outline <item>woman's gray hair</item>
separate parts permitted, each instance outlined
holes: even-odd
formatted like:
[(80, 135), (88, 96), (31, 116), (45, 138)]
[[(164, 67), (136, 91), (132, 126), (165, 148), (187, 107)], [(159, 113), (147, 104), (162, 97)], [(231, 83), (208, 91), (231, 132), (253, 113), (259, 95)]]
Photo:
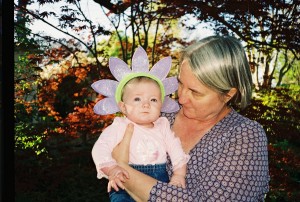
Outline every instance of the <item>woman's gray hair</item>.
[(238, 93), (229, 101), (243, 109), (250, 104), (253, 83), (249, 64), (243, 47), (239, 41), (236, 38), (228, 36), (209, 36), (189, 46), (182, 52), (181, 63), (184, 61), (188, 61), (190, 67), (193, 73), (201, 83), (214, 90), (222, 94), (228, 93), (231, 88), (236, 88)]

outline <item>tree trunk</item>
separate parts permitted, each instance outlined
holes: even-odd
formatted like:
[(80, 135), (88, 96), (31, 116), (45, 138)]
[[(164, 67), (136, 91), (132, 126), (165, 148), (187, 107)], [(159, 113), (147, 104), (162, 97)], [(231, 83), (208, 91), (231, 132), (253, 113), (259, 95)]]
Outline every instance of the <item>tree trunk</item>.
[(268, 54), (266, 58), (265, 69), (264, 73), (263, 78), (262, 88), (265, 89), (269, 89), (271, 87), (270, 84), (271, 83), (270, 80), (272, 80), (272, 79), (269, 74), (270, 67), (270, 63), (271, 59), (270, 55)]
[(295, 63), (296, 57), (294, 56), (292, 60), (289, 59), (287, 51), (284, 52), (284, 57), (285, 61), (284, 65), (280, 68), (279, 72), (278, 81), (276, 85), (276, 86), (280, 86), (283, 79), (283, 78), (288, 71), (292, 68), (294, 61)]
[(269, 76), (268, 83), (268, 85), (271, 89), (272, 85), (272, 82), (275, 77), (274, 76), (275, 70), (277, 66), (278, 62), (278, 59), (279, 51), (276, 50), (275, 52), (276, 56), (275, 55), (274, 61), (273, 68)]

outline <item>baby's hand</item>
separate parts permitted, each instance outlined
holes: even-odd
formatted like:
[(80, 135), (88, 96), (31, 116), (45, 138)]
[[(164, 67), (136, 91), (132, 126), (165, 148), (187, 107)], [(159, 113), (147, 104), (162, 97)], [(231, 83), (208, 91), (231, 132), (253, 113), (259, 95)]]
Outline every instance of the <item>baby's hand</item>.
[(185, 180), (185, 176), (179, 175), (174, 174), (171, 178), (169, 184), (184, 188), (186, 188)]
[(111, 190), (111, 188), (113, 188), (117, 191), (119, 191), (119, 187), (124, 190), (125, 188), (123, 184), (124, 181), (125, 183), (125, 178), (129, 179), (129, 173), (124, 169), (117, 165), (113, 167), (109, 170), (108, 177), (109, 182), (107, 187), (107, 191), (110, 192)]

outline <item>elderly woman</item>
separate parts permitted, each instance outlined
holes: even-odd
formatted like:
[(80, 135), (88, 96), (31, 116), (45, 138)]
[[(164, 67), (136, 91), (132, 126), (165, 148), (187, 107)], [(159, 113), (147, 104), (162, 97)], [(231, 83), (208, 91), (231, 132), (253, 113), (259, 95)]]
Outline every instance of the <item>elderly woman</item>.
[[(127, 190), (136, 201), (263, 201), (265, 195), (268, 191), (268, 184), (269, 180), (268, 165), (267, 138), (265, 132), (260, 124), (241, 115), (230, 106), (234, 105), (244, 109), (250, 103), (252, 88), (252, 80), (249, 65), (243, 48), (239, 41), (232, 37), (210, 36), (191, 45), (183, 51), (178, 78), (179, 83), (178, 92), (179, 102), (182, 108), (176, 113), (162, 115), (169, 118), (172, 125), (172, 129), (180, 139), (184, 150), (191, 157), (187, 165), (186, 188), (179, 187), (156, 180), (128, 166), (128, 149), (133, 128), (132, 124), (128, 126), (123, 141), (114, 150), (113, 154), (120, 166), (128, 171), (130, 178), (126, 179), (115, 176), (114, 180), (123, 188)], [(168, 174), (172, 177), (172, 169), (169, 162)]]

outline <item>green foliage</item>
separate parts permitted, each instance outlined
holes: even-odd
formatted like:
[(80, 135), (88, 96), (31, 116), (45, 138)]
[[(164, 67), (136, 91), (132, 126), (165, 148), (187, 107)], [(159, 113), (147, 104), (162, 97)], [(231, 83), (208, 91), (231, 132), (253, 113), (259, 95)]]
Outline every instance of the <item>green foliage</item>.
[(39, 107), (36, 98), (37, 87), (40, 81), (39, 79), (36, 79), (36, 71), (33, 67), (33, 65), (28, 56), (30, 55), (27, 51), (25, 53), (19, 56), (17, 61), (15, 61), (14, 73), (15, 87), (14, 118), (15, 118), (15, 150), (28, 150), (33, 151), (37, 156), (43, 153), (47, 153), (44, 143), (46, 137), (45, 132), (48, 127), (50, 127), (45, 124), (41, 125), (36, 122), (40, 120), (44, 120), (39, 115)]
[(290, 143), (285, 139), (282, 141), (280, 141), (272, 145), (276, 148), (278, 148), (284, 151), (287, 151), (290, 145)]
[(283, 87), (278, 87), (274, 89), (259, 92), (259, 96), (262, 101), (263, 101), (263, 105), (268, 106), (273, 108), (277, 108), (277, 106), (285, 108), (291, 108), (297, 110), (295, 111), (299, 111), (299, 107), (298, 109), (296, 105), (297, 100), (299, 103), (300, 93), (300, 86), (298, 85), (289, 85), (291, 86)]
[(288, 88), (284, 87), (267, 90), (262, 90), (254, 93), (254, 97), (251, 105), (247, 109), (242, 112), (247, 116), (259, 122), (264, 126), (266, 131), (268, 132), (269, 138), (272, 142), (276, 141), (283, 141), (285, 138), (289, 141), (293, 141), (294, 144), (300, 145), (300, 141), (298, 136), (300, 129), (300, 105), (299, 98), (300, 86), (291, 86)]
[[(298, 30), (295, 26), (283, 26), (279, 23), (277, 28), (259, 31), (257, 22), (269, 22), (272, 18), (265, 19), (266, 13), (283, 9), (295, 8), (292, 2), (285, 5), (270, 2), (266, 4), (258, 1), (250, 7), (241, 2), (235, 5), (221, 1), (205, 2), (186, 5), (179, 1), (164, 1), (166, 5), (161, 4), (158, 8), (153, 1), (144, 1), (137, 4), (132, 4), (127, 1), (121, 1), (111, 7), (107, 15), (116, 29), (108, 41), (98, 42), (91, 39), (111, 33), (103, 28), (101, 24), (97, 25), (86, 19), (84, 13), (79, 13), (69, 6), (61, 6), (62, 12), (56, 15), (61, 21), (60, 26), (55, 26), (63, 32), (69, 27), (77, 31), (78, 35), (69, 33), (72, 39), (84, 46), (90, 54), (89, 59), (101, 58), (96, 68), (88, 62), (81, 61), (75, 68), (72, 62), (66, 64), (69, 72), (59, 75), (52, 75), (57, 78), (41, 82), (36, 63), (40, 58), (33, 59), (28, 52), (18, 58), (15, 65), (15, 133), (16, 175), (16, 201), (101, 201), (107, 200), (106, 182), (102, 183), (95, 177), (95, 169), (90, 157), (93, 140), (90, 145), (79, 149), (66, 140), (66, 136), (78, 135), (78, 130), (85, 134), (98, 134), (102, 127), (110, 123), (108, 118), (94, 116), (92, 111), (93, 103), (97, 95), (88, 88), (92, 82), (101, 78), (108, 78), (108, 57), (114, 56), (122, 59), (130, 65), (132, 46), (144, 45), (149, 56), (152, 48), (153, 54), (149, 62), (153, 64), (163, 56), (172, 55), (174, 67), (179, 54), (173, 50), (170, 54), (171, 48), (184, 43), (178, 35), (177, 20), (187, 14), (192, 14), (202, 21), (216, 22), (214, 29), (220, 34), (236, 33), (244, 41), (258, 48), (260, 44), (265, 44), (259, 40), (269, 36), (280, 36), (285, 38), (277, 38), (271, 47), (286, 47), (296, 51), (300, 48), (294, 40)], [(300, 125), (299, 100), (300, 86), (290, 86), (257, 92), (252, 104), (245, 110), (240, 112), (262, 124), (268, 136), (269, 141), (270, 169), (271, 178), (270, 191), (267, 197), (267, 201), (295, 201), (300, 198), (299, 193), (300, 170), (299, 165)], [(53, 11), (38, 13), (30, 11), (15, 23), (15, 47), (36, 50), (38, 47), (32, 37), (39, 37), (49, 43), (57, 42), (66, 48), (66, 53), (57, 52), (53, 49), (42, 54), (43, 59), (50, 59), (49, 64), (64, 60), (69, 53), (81, 52), (84, 50), (64, 40), (55, 40), (50, 37), (31, 32), (25, 25), (34, 19), (49, 23), (47, 16), (55, 16)], [(287, 72), (286, 80), (296, 79), (299, 85), (299, 66), (296, 62), (293, 71)], [(293, 23), (296, 16), (292, 15), (278, 17), (273, 16), (278, 22)], [(51, 5), (55, 1), (38, 0), (41, 7), (45, 4)], [(87, 43), (81, 37), (82, 33), (90, 39)], [(61, 120), (66, 117), (63, 121), (70, 127), (61, 127)], [(106, 1), (94, 1), (105, 7)], [(232, 30), (230, 26), (238, 24), (239, 29)], [(68, 3), (80, 6), (77, 1), (68, 1)], [(124, 10), (131, 11), (132, 15), (124, 15)], [(188, 23), (182, 22), (183, 26), (194, 27)], [(279, 31), (289, 35), (275, 34)], [(98, 118), (99, 124), (92, 126)], [(15, 11), (22, 8), (15, 5)], [(151, 29), (144, 29), (151, 24)], [(281, 13), (295, 13), (282, 11)], [(91, 31), (87, 36), (87, 29)], [(97, 43), (97, 48), (92, 45)]]
[(255, 120), (263, 125), (267, 135), (269, 143), (269, 165), (271, 181), (270, 182), (270, 190), (265, 201), (297, 201), (300, 196), (299, 188), (300, 176), (300, 140), (299, 136), (300, 132), (300, 101), (299, 96), (300, 90), (300, 86), (290, 86), (255, 92), (255, 96), (251, 105), (240, 113), (243, 114), (251, 119)]
[[(284, 53), (281, 52), (279, 58), (277, 66), (274, 74), (277, 85), (284, 86), (286, 87), (292, 85), (300, 85), (300, 60), (295, 58), (297, 56), (294, 56), (289, 52), (288, 51)], [(281, 80), (281, 82), (279, 83), (277, 82)]]
[(15, 149), (26, 150), (28, 149), (34, 151), (36, 155), (39, 155), (43, 153), (48, 152), (47, 151), (44, 145), (43, 147), (43, 142), (46, 136), (44, 135), (42, 131), (37, 130), (36, 126), (35, 125), (22, 122), (21, 123), (17, 123), (15, 126)]
[[(96, 138), (89, 139), (87, 145), (83, 146), (73, 145), (69, 143), (59, 144), (49, 149), (47, 154), (47, 158), (43, 155), (32, 155), (32, 150), (18, 150), (16, 153), (16, 185), (16, 201), (59, 201), (63, 202), (72, 201), (100, 201), (104, 202), (109, 201), (106, 191), (107, 181), (97, 179), (96, 176), (95, 166), (92, 160), (90, 153)], [(270, 190), (266, 198), (266, 202), (281, 202), (296, 201), (300, 198), (299, 185), (300, 177), (299, 118), (299, 107), (300, 101), (297, 96), (299, 95), (299, 87), (295, 87), (275, 89), (257, 92), (252, 104), (240, 113), (261, 123), (266, 131), (269, 140), (270, 184)], [(27, 127), (29, 132), (33, 133), (37, 126), (31, 128)], [(35, 130), (36, 134), (42, 134), (42, 131)], [(66, 137), (58, 136), (58, 140)], [(27, 133), (24, 128), (23, 132)]]
[(30, 23), (31, 19), (26, 15), (21, 15), (23, 16), (19, 18), (17, 22), (15, 22), (14, 31), (14, 35), (15, 47), (27, 49), (30, 48), (37, 48), (37, 43), (35, 39), (31, 37), (30, 36), (32, 32), (32, 31), (24, 26), (25, 25), (29, 23)]

